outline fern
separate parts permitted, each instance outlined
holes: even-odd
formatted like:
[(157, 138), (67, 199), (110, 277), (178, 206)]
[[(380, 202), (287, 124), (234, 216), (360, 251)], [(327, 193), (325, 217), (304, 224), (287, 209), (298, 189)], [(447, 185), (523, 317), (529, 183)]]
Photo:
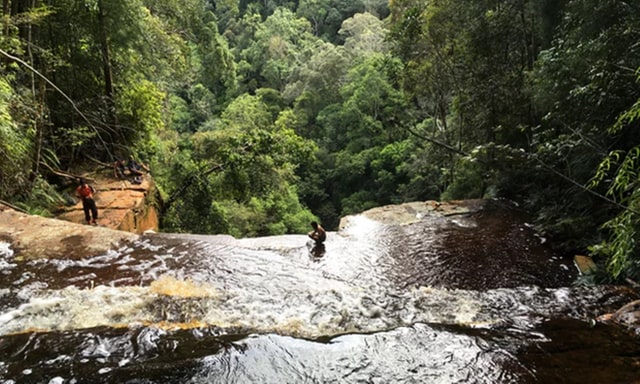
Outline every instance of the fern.
[[(601, 227), (609, 232), (609, 239), (599, 247), (593, 247), (594, 251), (607, 257), (607, 271), (616, 280), (624, 274), (633, 275), (640, 273), (640, 260), (637, 256), (640, 237), (640, 191), (638, 184), (638, 178), (640, 174), (640, 146), (636, 146), (627, 151), (613, 151), (603, 159), (589, 185), (592, 189), (607, 182), (607, 195), (626, 208)], [(640, 119), (640, 98), (632, 107), (621, 115), (609, 130), (609, 134), (618, 134)]]

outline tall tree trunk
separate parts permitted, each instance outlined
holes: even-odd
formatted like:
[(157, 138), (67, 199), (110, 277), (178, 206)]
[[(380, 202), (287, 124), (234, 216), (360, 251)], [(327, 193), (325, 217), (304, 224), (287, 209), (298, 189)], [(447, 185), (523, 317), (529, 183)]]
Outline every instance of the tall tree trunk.
[[(26, 49), (27, 47), (27, 52), (29, 59), (29, 64), (35, 68), (34, 63), (34, 59), (32, 47), (33, 45), (33, 24), (29, 21), (26, 28), (27, 40)], [(35, 100), (36, 93), (35, 75), (33, 72), (30, 72), (31, 82), (31, 89), (32, 95)], [(36, 0), (30, 0), (29, 9), (34, 9), (36, 5)]]
[[(32, 173), (32, 177), (35, 178), (39, 173), (39, 167), (42, 148), (42, 140), (43, 136), (42, 127), (43, 106), (44, 100), (38, 100), (36, 89), (36, 76), (34, 72), (30, 70), (30, 79), (32, 96), (34, 101), (37, 105), (37, 109), (38, 113), (35, 117), (35, 128), (36, 132), (35, 149), (33, 156)], [(33, 46), (33, 32), (34, 27), (32, 23), (28, 21), (27, 26), (27, 43), (26, 45), (29, 63), (32, 68), (36, 68), (32, 46)], [(37, 5), (37, 0), (29, 0), (29, 9), (34, 9)]]
[(3, 0), (3, 15), (2, 13), (3, 19), (3, 36), (7, 37), (9, 33), (9, 23), (8, 19), (10, 16), (10, 0)]
[(113, 75), (109, 45), (106, 17), (103, 0), (98, 0), (98, 19), (99, 39), (102, 58), (105, 92), (107, 112), (114, 132), (119, 133), (117, 116), (114, 96)]

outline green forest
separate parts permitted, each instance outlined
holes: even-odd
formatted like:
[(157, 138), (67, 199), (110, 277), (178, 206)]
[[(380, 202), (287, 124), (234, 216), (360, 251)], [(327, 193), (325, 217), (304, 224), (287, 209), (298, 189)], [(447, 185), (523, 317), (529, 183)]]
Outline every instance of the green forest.
[(161, 194), (162, 231), (253, 237), (307, 232), (310, 220), (318, 220), (334, 231), (341, 217), (374, 207), (411, 201), (491, 198), (511, 200), (531, 215), (536, 229), (564, 252), (587, 253), (603, 266), (600, 282), (640, 278), (640, 2), (609, 0), (262, 0), (4, 0), (0, 38), (0, 199), (34, 214), (49, 216), (65, 201), (65, 189), (71, 181), (59, 175), (133, 155), (149, 165)]

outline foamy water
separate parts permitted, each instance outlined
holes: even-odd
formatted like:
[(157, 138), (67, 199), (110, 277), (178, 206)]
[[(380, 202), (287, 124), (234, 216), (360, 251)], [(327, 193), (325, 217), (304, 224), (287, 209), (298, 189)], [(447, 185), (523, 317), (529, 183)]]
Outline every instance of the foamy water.
[(389, 265), (381, 262), (392, 253), (381, 242), (363, 242), (361, 235), (372, 233), (372, 223), (364, 220), (367, 230), (359, 233), (357, 225), (343, 234), (330, 233), (325, 256), (320, 261), (309, 255), (309, 248), (304, 237), (297, 236), (217, 242), (217, 237), (180, 238), (152, 235), (135, 245), (81, 260), (52, 260), (33, 262), (32, 266), (42, 271), (54, 271), (59, 275), (69, 273), (64, 281), (56, 281), (46, 286), (25, 284), (21, 293), (24, 303), (0, 313), (0, 335), (32, 331), (65, 331), (103, 326), (125, 327), (141, 324), (161, 324), (165, 327), (212, 326), (220, 328), (241, 328), (245, 331), (317, 338), (353, 332), (375, 332), (416, 323), (458, 324), (473, 326), (488, 326), (530, 313), (570, 312), (576, 304), (570, 288), (559, 290), (524, 287), (514, 290), (493, 290), (483, 291), (417, 286), (401, 290), (387, 278)]

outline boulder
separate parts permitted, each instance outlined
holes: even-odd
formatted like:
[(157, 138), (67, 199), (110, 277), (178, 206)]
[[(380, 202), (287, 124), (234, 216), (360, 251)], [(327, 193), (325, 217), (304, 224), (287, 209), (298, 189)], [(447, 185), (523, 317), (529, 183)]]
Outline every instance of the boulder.
[(574, 255), (574, 261), (577, 267), (581, 274), (590, 274), (594, 273), (597, 269), (596, 265), (593, 261), (591, 257), (583, 255)]

